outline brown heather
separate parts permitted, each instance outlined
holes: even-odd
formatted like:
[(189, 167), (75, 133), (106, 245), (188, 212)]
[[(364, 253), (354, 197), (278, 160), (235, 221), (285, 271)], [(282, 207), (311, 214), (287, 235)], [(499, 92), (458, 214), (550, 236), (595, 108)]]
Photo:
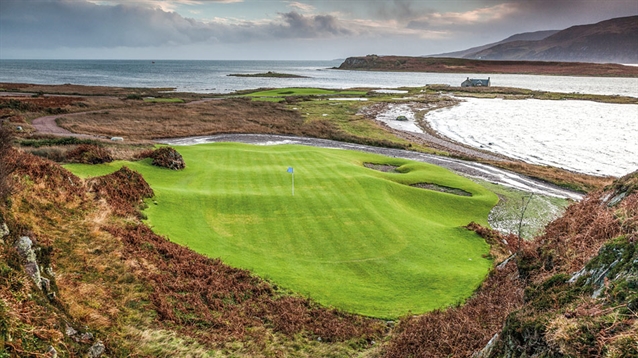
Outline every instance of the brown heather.
[(82, 144), (71, 150), (66, 153), (66, 161), (70, 162), (88, 164), (97, 164), (108, 163), (113, 161), (113, 157), (109, 150), (101, 146), (95, 145), (86, 144)]
[(235, 98), (196, 103), (192, 105), (176, 104), (164, 104), (142, 105), (126, 108), (113, 109), (105, 112), (88, 113), (75, 116), (70, 116), (60, 119), (60, 126), (77, 133), (108, 136), (120, 136), (132, 140), (143, 140), (173, 137), (182, 137), (234, 133), (277, 134), (303, 136), (390, 147), (406, 148), (405, 146), (388, 140), (367, 138), (348, 133), (340, 129), (336, 124), (324, 119), (304, 120), (297, 111), (288, 109), (283, 104), (270, 102), (253, 101), (249, 99)]
[[(301, 348), (300, 356), (334, 355), (367, 348), (372, 339), (379, 340), (385, 333), (385, 325), (376, 320), (361, 317), (322, 307), (307, 299), (279, 291), (269, 283), (251, 275), (248, 271), (231, 268), (217, 259), (207, 258), (155, 234), (134, 217), (141, 199), (153, 194), (139, 174), (126, 168), (108, 176), (91, 180), (87, 184), (54, 162), (13, 150), (10, 160), (17, 168), (14, 174), (16, 189), (10, 207), (0, 209), (0, 213), (11, 229), (10, 243), (23, 234), (32, 237), (38, 251), (38, 259), (43, 267), (51, 267), (56, 276), (46, 275), (51, 281), (57, 298), (47, 299), (26, 274), (16, 251), (11, 245), (0, 245), (0, 348), (15, 356), (42, 356), (50, 344), (63, 356), (83, 356), (92, 342), (77, 342), (63, 333), (68, 325), (80, 331), (90, 331), (106, 345), (108, 356), (169, 356), (177, 350), (184, 351), (180, 344), (197, 345), (199, 353), (214, 349), (229, 349), (241, 356), (286, 355)], [(167, 341), (177, 331), (180, 338)], [(89, 187), (95, 194), (88, 194)]]
[[(518, 251), (518, 256), (501, 269), (495, 269), (475, 294), (462, 306), (404, 319), (392, 335), (385, 352), (385, 357), (468, 357), (482, 349), (495, 334), (500, 332), (507, 319), (524, 322), (531, 321), (532, 327), (538, 327), (539, 323), (535, 320), (548, 312), (538, 312), (529, 302), (524, 290), (532, 286), (536, 287), (557, 274), (569, 275), (583, 268), (587, 262), (596, 256), (603, 245), (616, 237), (624, 235), (634, 245), (638, 238), (638, 191), (634, 191), (616, 207), (610, 208), (603, 199), (622, 191), (635, 190), (638, 186), (638, 173), (634, 173), (620, 179), (605, 192), (600, 191), (590, 195), (583, 201), (571, 205), (563, 216), (548, 225), (544, 234), (531, 241), (523, 241), (519, 251), (518, 241), (514, 235), (505, 236), (473, 223), (467, 227), (484, 237), (492, 246), (491, 254), (498, 262), (509, 253)], [(562, 352), (575, 356), (600, 357), (605, 348), (613, 344), (612, 349), (622, 357), (622, 344), (634, 345), (638, 327), (635, 314), (627, 316), (617, 312), (627, 305), (610, 307), (604, 305), (605, 301), (597, 301), (584, 294), (567, 312), (557, 312), (557, 316), (548, 322), (547, 332), (540, 339), (561, 347)], [(573, 335), (593, 334), (594, 343), (583, 341)], [(534, 352), (533, 339), (528, 336), (530, 346), (522, 350), (530, 354)], [(609, 319), (614, 319), (613, 324), (608, 323)], [(543, 334), (544, 327), (538, 334)]]
[(278, 294), (271, 285), (251, 275), (248, 271), (229, 267), (219, 260), (205, 257), (155, 234), (143, 224), (124, 227), (110, 227), (106, 228), (113, 236), (121, 239), (125, 246), (124, 259), (137, 261), (139, 269), (134, 273), (143, 281), (149, 283), (152, 288), (151, 300), (158, 314), (158, 320), (169, 327), (179, 327), (180, 332), (193, 337), (202, 342), (215, 345), (232, 340), (243, 340), (251, 332), (259, 332), (258, 327), (269, 328), (287, 335), (306, 334), (329, 342), (356, 339), (367, 340), (380, 337), (384, 331), (382, 325), (377, 321), (320, 307), (304, 298)]
[(124, 216), (131, 215), (139, 215), (139, 211), (144, 204), (143, 199), (154, 197), (154, 192), (141, 175), (125, 166), (111, 174), (90, 179), (87, 183), (90, 192), (95, 193), (97, 199), (104, 198), (116, 215)]
[(545, 233), (531, 242), (526, 242), (523, 248), (523, 255), (520, 259), (527, 265), (533, 262), (533, 266), (526, 268), (533, 281), (537, 282), (547, 278), (557, 273), (566, 273), (570, 274), (583, 268), (585, 264), (595, 256), (603, 245), (612, 239), (621, 235), (627, 235), (629, 239), (635, 241), (638, 234), (638, 192), (635, 192), (623, 200), (617, 208), (609, 208), (602, 200), (604, 193), (599, 191), (589, 196), (581, 202), (570, 205), (563, 216), (547, 225)]
[(470, 357), (473, 353), (482, 349), (501, 328), (508, 314), (521, 306), (523, 302), (523, 284), (518, 278), (518, 272), (515, 262), (509, 262), (505, 268), (493, 271), (474, 296), (469, 299), (461, 306), (404, 319), (393, 334), (385, 352), (385, 357), (391, 358), (412, 357)]

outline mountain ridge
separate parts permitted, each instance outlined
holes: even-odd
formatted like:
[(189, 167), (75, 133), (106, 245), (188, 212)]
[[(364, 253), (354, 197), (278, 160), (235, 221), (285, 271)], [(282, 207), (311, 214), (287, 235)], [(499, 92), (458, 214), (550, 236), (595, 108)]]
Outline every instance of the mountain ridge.
[[(633, 64), (638, 62), (638, 15), (610, 19), (593, 24), (577, 25), (561, 30), (542, 38), (533, 38), (534, 33), (525, 33), (514, 35), (500, 42), (445, 54), (428, 56), (440, 56), (482, 60), (547, 61), (571, 62), (610, 63)], [(532, 37), (528, 38), (518, 35), (528, 35)], [(537, 36), (542, 37), (542, 33)]]
[(497, 45), (503, 44), (516, 41), (530, 41), (541, 40), (557, 33), (562, 30), (543, 30), (539, 31), (519, 33), (497, 42), (490, 43), (485, 45), (477, 46), (464, 50), (457, 51), (437, 54), (427, 55), (423, 57), (441, 57), (464, 58), (480, 51), (488, 49)]

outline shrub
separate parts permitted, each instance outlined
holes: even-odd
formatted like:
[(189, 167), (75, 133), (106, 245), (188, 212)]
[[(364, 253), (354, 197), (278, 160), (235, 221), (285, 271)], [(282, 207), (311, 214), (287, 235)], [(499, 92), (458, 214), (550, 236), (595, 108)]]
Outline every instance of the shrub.
[(150, 156), (153, 160), (152, 164), (156, 166), (163, 167), (174, 170), (180, 170), (185, 168), (185, 164), (183, 158), (174, 148), (168, 147), (162, 147), (152, 152)]
[(104, 198), (113, 209), (114, 213), (121, 216), (134, 215), (140, 217), (141, 215), (138, 209), (142, 208), (144, 204), (143, 199), (152, 197), (155, 194), (148, 184), (140, 174), (124, 166), (119, 170), (111, 174), (91, 179), (88, 183), (91, 191), (96, 193), (96, 198)]
[(114, 160), (109, 150), (103, 147), (95, 145), (85, 144), (81, 144), (76, 148), (72, 150), (67, 153), (67, 160), (74, 162), (88, 164), (99, 164), (111, 162)]
[(46, 148), (41, 148), (29, 150), (30, 153), (36, 156), (48, 159), (57, 162), (62, 162), (66, 161), (66, 152), (60, 148), (52, 147), (44, 147)]
[(33, 147), (37, 148), (43, 146), (66, 145), (92, 144), (98, 143), (94, 140), (88, 139), (80, 139), (76, 137), (52, 137), (54, 138), (46, 137), (40, 138), (26, 139), (19, 141), (19, 145), (26, 147)]

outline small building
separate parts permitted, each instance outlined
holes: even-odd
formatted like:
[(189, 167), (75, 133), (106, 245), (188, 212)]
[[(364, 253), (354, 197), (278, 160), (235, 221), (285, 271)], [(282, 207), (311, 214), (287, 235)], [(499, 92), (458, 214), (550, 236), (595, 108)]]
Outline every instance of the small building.
[(468, 76), (466, 80), (462, 82), (461, 87), (490, 87), (491, 85), (490, 76), (486, 79), (470, 79)]

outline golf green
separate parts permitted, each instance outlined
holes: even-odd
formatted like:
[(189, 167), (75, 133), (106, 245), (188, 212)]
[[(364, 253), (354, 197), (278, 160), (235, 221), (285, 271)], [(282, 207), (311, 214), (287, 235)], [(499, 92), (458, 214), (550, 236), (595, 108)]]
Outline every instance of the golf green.
[[(291, 145), (255, 146), (232, 143), (218, 143), (178, 147), (188, 166), (182, 172), (153, 167), (148, 160), (137, 162), (117, 162), (106, 165), (67, 165), (68, 169), (81, 176), (103, 175), (125, 165), (143, 174), (155, 192), (157, 205), (151, 204), (145, 212), (154, 231), (205, 255), (216, 257), (233, 266), (247, 269), (280, 286), (311, 298), (323, 304), (359, 314), (384, 318), (393, 318), (410, 313), (415, 314), (459, 303), (471, 295), (489, 271), (492, 263), (485, 257), (490, 248), (480, 237), (462, 227), (472, 221), (486, 224), (489, 211), (497, 202), (497, 196), (477, 184), (437, 166), (358, 152)], [(460, 189), (473, 195), (465, 196), (408, 186), (415, 183), (429, 183)], [(365, 167), (364, 163), (399, 165), (398, 172), (383, 172)], [(294, 169), (294, 197), (291, 192), (293, 175), (287, 171), (290, 166)]]

